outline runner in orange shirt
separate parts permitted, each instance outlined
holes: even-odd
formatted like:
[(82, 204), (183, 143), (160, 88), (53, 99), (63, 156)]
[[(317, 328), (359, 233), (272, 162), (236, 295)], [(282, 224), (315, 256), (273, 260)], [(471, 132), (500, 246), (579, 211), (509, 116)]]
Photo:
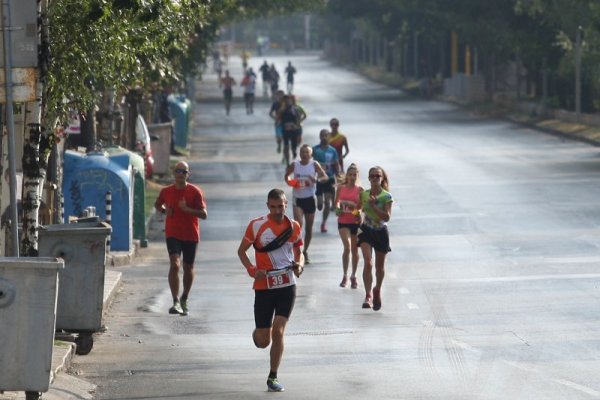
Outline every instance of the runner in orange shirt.
[(349, 152), (349, 148), (347, 139), (345, 135), (338, 131), (339, 125), (339, 120), (336, 118), (332, 118), (330, 122), (331, 131), (330, 132), (329, 144), (337, 150), (338, 156), (341, 171), (344, 171), (343, 159), (347, 156)]
[[(302, 254), (302, 232), (299, 224), (285, 215), (287, 200), (283, 190), (273, 188), (269, 193), (267, 199), (269, 214), (251, 220), (238, 249), (238, 255), (247, 272), (254, 280), (253, 287), (255, 291), (254, 314), (256, 328), (251, 336), (257, 348), (267, 348), (271, 343), (270, 356), (270, 370), (267, 382), (268, 390), (275, 392), (285, 391), (283, 385), (278, 381), (277, 373), (284, 350), (284, 331), (294, 306), (296, 295), (296, 278), (302, 274), (304, 261)], [(246, 253), (252, 245), (255, 249), (255, 264), (253, 264)]]

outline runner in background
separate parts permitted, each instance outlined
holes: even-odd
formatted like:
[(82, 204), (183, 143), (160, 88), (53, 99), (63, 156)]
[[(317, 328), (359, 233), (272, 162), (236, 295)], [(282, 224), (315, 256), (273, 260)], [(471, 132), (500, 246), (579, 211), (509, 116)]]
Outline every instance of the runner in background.
[(250, 67), (246, 72), (244, 77), (240, 85), (244, 87), (244, 97), (246, 112), (247, 115), (253, 114), (253, 107), (255, 95), (256, 78), (254, 73)]
[(316, 187), (317, 205), (318, 210), (323, 211), (320, 229), (322, 233), (327, 233), (327, 220), (330, 212), (334, 207), (335, 188), (334, 188), (336, 177), (340, 173), (338, 156), (336, 151), (328, 142), (330, 132), (323, 128), (319, 133), (320, 143), (313, 147), (313, 156), (315, 160), (319, 162), (326, 172), (328, 179), (326, 182), (319, 182)]
[(339, 287), (345, 288), (348, 284), (348, 271), (351, 256), (352, 268), (350, 278), (350, 284), (352, 289), (358, 288), (358, 284), (356, 275), (357, 271), (359, 258), (357, 242), (357, 235), (360, 224), (360, 209), (361, 205), (360, 198), (363, 188), (359, 185), (358, 178), (359, 173), (358, 168), (355, 164), (351, 164), (348, 168), (342, 181), (337, 188), (335, 201), (336, 207), (336, 214), (338, 217), (338, 229), (339, 235), (343, 244), (342, 265), (343, 269), (343, 277)]
[[(363, 279), (366, 295), (362, 308), (372, 308), (376, 311), (382, 307), (381, 290), (385, 274), (385, 261), (387, 253), (391, 251), (389, 243), (389, 234), (387, 228), (387, 223), (391, 217), (393, 198), (388, 189), (388, 178), (386, 172), (380, 167), (372, 167), (369, 172), (370, 189), (363, 191), (360, 196), (363, 215), (362, 223), (359, 229), (358, 242), (362, 252), (364, 262)], [(376, 282), (374, 287), (372, 270), (373, 268), (372, 257), (373, 249), (375, 253), (375, 272)]]
[(225, 70), (225, 75), (220, 81), (219, 87), (223, 87), (224, 102), (225, 106), (226, 115), (229, 115), (233, 96), (233, 87), (237, 82), (229, 74), (229, 70)]
[[(328, 180), (326, 173), (317, 161), (313, 160), (312, 155), (312, 149), (309, 145), (305, 144), (300, 147), (300, 160), (294, 160), (287, 168), (284, 176), (284, 180), (288, 185), (293, 187), (293, 207), (294, 219), (304, 226), (304, 251), (303, 253), (306, 264), (310, 263), (308, 255), (308, 250), (312, 237), (312, 231), (316, 207), (315, 195), (316, 189), (316, 183), (319, 181), (323, 182)], [(294, 179), (289, 178), (293, 173)]]
[(277, 145), (277, 153), (281, 153), (281, 149), (283, 138), (283, 127), (281, 119), (281, 114), (285, 106), (284, 99), (283, 100), (284, 92), (280, 90), (275, 93), (273, 104), (272, 103), (269, 115), (274, 121), (275, 136)]
[(287, 86), (287, 92), (288, 94), (292, 94), (293, 89), (294, 85), (294, 76), (297, 72), (296, 68), (292, 65), (291, 61), (288, 61), (288, 65), (285, 69)]
[(347, 138), (338, 130), (339, 126), (339, 120), (336, 118), (332, 118), (330, 122), (331, 134), (329, 140), (329, 144), (333, 146), (337, 150), (341, 170), (344, 170), (343, 159), (349, 154), (349, 148)]

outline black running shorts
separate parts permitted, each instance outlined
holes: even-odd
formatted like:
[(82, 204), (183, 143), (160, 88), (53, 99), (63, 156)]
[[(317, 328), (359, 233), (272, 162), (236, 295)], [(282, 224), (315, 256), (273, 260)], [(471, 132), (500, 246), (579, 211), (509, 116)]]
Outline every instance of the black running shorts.
[(367, 243), (371, 245), (373, 249), (379, 252), (386, 253), (391, 251), (389, 244), (389, 234), (386, 226), (380, 229), (373, 229), (363, 224), (360, 226), (358, 236), (358, 244), (360, 247), (361, 243)]
[(292, 285), (286, 287), (273, 289), (255, 290), (255, 299), (254, 308), (255, 324), (257, 329), (264, 328), (271, 328), (274, 316), (281, 316), (289, 319), (295, 303), (296, 293), (296, 285)]
[(183, 262), (187, 264), (193, 264), (195, 260), (196, 250), (197, 250), (198, 242), (186, 241), (179, 240), (173, 237), (167, 237), (166, 241), (168, 253), (170, 255), (176, 255), (181, 256), (183, 253)]
[(304, 213), (305, 214), (314, 214), (316, 211), (316, 203), (315, 198), (316, 197), (312, 196), (311, 197), (303, 198), (293, 198), (293, 206), (295, 207), (299, 207)]

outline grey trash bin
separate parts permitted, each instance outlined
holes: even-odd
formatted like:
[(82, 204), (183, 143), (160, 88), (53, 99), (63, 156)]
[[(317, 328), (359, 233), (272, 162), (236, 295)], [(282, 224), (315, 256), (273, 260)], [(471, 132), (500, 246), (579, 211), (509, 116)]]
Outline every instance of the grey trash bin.
[(76, 354), (88, 354), (93, 346), (92, 334), (102, 328), (102, 323), (107, 240), (111, 232), (111, 227), (106, 223), (95, 221), (41, 226), (39, 230), (39, 256), (58, 257), (64, 259), (64, 269), (60, 271), (60, 282), (57, 305), (56, 329), (72, 333), (78, 333), (76, 340), (77, 347)]
[(55, 326), (58, 278), (59, 271), (63, 266), (63, 261), (55, 258), (8, 258), (0, 258), (0, 391), (20, 391), (43, 392), (48, 391), (49, 387)]

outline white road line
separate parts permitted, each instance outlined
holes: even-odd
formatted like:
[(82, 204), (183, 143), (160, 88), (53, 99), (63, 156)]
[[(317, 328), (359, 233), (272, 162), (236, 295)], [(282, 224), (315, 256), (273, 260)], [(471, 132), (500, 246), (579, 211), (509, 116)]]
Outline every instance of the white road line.
[(413, 303), (407, 303), (406, 305), (408, 309), (413, 310), (418, 310), (419, 308), (419, 306), (417, 304)]
[(555, 379), (554, 381), (565, 386), (567, 386), (574, 389), (595, 397), (600, 399), (600, 392), (585, 386), (566, 380), (562, 379)]
[(438, 279), (440, 278), (430, 279), (425, 278), (419, 279), (406, 279), (406, 281), (414, 281), (427, 283), (428, 282), (446, 282), (469, 283), (483, 283), (506, 282), (533, 281), (556, 280), (567, 280), (590, 279), (600, 279), (600, 274), (565, 274), (563, 275), (557, 274), (551, 275), (540, 275), (518, 276), (494, 277), (468, 278), (458, 278)]

